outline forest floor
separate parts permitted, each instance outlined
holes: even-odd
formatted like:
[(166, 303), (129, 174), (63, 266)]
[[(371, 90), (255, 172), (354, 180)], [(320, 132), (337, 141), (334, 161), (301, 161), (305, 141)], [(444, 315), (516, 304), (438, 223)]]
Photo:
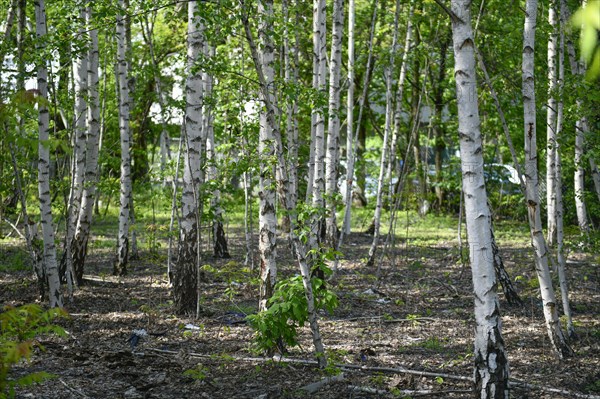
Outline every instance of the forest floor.
[[(321, 313), (319, 320), (324, 343), (332, 366), (323, 371), (314, 366), (309, 328), (301, 329), (301, 348), (289, 348), (285, 362), (261, 357), (251, 350), (254, 331), (243, 320), (243, 315), (255, 311), (257, 299), (256, 272), (242, 273), (245, 252), (242, 234), (229, 234), (231, 259), (217, 260), (205, 253), (204, 261), (214, 267), (203, 287), (205, 316), (199, 319), (174, 315), (166, 274), (166, 251), (153, 249), (151, 243), (141, 249), (139, 259), (131, 262), (128, 277), (112, 277), (112, 247), (92, 246), (84, 283), (66, 306), (71, 318), (59, 322), (69, 333), (67, 338), (42, 337), (45, 352), (36, 353), (31, 361), (14, 368), (14, 376), (42, 370), (57, 375), (44, 383), (17, 390), (17, 398), (304, 398), (363, 398), (412, 397), (471, 398), (469, 381), (473, 368), (473, 303), (470, 270), (462, 264), (456, 240), (423, 241), (399, 239), (383, 261), (380, 280), (376, 276), (376, 269), (363, 265), (371, 238), (366, 234), (354, 233), (347, 238), (338, 276), (327, 284), (339, 296), (339, 307), (331, 314)], [(519, 291), (525, 306), (509, 306), (500, 293), (504, 336), (510, 364), (513, 398), (571, 398), (600, 396), (600, 269), (597, 256), (573, 252), (569, 253), (568, 274), (577, 338), (571, 342), (576, 355), (562, 362), (552, 353), (545, 330), (530, 246), (500, 243), (506, 266)], [(28, 272), (0, 269), (0, 304), (18, 305), (36, 301), (36, 284)], [(285, 243), (280, 248), (279, 276), (288, 276), (297, 272)], [(132, 351), (128, 342), (133, 330), (142, 328), (151, 334)], [(27, 257), (24, 248), (6, 246), (2, 249), (7, 258)], [(314, 382), (327, 382), (312, 393), (307, 390)]]

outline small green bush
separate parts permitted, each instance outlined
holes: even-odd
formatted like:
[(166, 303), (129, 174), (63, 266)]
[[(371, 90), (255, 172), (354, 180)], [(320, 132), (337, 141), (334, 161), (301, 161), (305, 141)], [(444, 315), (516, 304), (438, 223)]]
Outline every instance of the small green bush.
[(38, 383), (53, 377), (50, 373), (42, 372), (31, 373), (17, 379), (10, 379), (9, 375), (11, 368), (22, 360), (29, 360), (33, 353), (34, 348), (45, 349), (36, 338), (41, 335), (54, 334), (61, 336), (66, 336), (64, 329), (51, 323), (55, 318), (68, 316), (65, 311), (57, 308), (46, 310), (35, 304), (28, 304), (18, 307), (6, 306), (0, 316), (0, 399), (11, 398), (15, 397), (15, 388)]
[[(273, 295), (268, 301), (268, 309), (253, 315), (246, 316), (249, 323), (256, 331), (254, 343), (256, 350), (271, 353), (277, 348), (282, 353), (284, 345), (291, 347), (298, 345), (298, 328), (303, 327), (308, 320), (308, 306), (303, 285), (302, 276), (295, 276), (282, 280), (276, 284)], [(326, 310), (331, 312), (338, 306), (338, 300), (335, 294), (327, 289), (323, 280), (313, 276), (311, 280), (315, 301), (315, 310)], [(320, 264), (321, 269), (330, 274), (330, 270)]]

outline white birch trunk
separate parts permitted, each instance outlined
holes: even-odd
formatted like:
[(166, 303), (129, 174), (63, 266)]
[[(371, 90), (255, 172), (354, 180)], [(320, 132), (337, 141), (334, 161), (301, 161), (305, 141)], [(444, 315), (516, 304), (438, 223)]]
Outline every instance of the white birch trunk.
[[(88, 32), (90, 40), (88, 71), (88, 96), (86, 149), (85, 184), (83, 189), (81, 206), (79, 214), (72, 248), (73, 266), (76, 279), (79, 284), (82, 280), (91, 225), (93, 216), (93, 209), (96, 193), (100, 129), (100, 111), (98, 90), (99, 86), (99, 64), (98, 29), (90, 28)], [(86, 22), (90, 27), (92, 19), (92, 7), (88, 6), (86, 12)]]
[(182, 215), (180, 221), (180, 231), (178, 253), (178, 258), (173, 271), (173, 291), (176, 308), (179, 313), (190, 313), (197, 309), (198, 270), (199, 244), (199, 187), (201, 183), (201, 158), (205, 140), (202, 136), (203, 113), (203, 89), (202, 72), (197, 70), (196, 64), (200, 58), (204, 45), (204, 28), (199, 14), (200, 10), (198, 1), (189, 1), (188, 6), (188, 25), (186, 79), (185, 95), (186, 99), (185, 122), (185, 137), (186, 151), (184, 161), (182, 195), (181, 199)]
[(317, 247), (322, 233), (324, 219), (320, 210), (324, 209), (325, 173), (325, 107), (319, 102), (325, 97), (327, 81), (326, 30), (326, 0), (315, 0), (313, 12), (313, 40), (315, 56), (317, 59), (317, 81), (316, 94), (319, 99), (313, 111), (315, 113), (314, 124), (314, 129), (315, 133), (314, 140), (314, 166), (312, 192), (312, 206), (316, 211), (312, 219), (311, 226), (312, 233), (309, 237), (309, 248), (313, 249)]
[[(289, 184), (290, 206), (295, 210), (298, 197), (298, 148), (299, 132), (298, 109), (298, 103), (295, 96), (292, 98), (287, 98), (286, 115), (285, 119), (286, 125), (287, 153), (287, 167), (289, 174)], [(291, 24), (289, 14), (288, 0), (282, 0), (282, 10), (285, 22), (284, 27), (284, 80), (286, 84), (293, 86), (297, 84), (298, 80), (298, 28), (294, 27), (294, 43), (292, 47), (290, 44), (290, 35), (288, 27)], [(296, 10), (296, 17), (295, 21), (297, 27), (298, 19), (298, 11)]]
[(119, 123), (121, 158), (120, 183), (120, 197), (119, 228), (117, 240), (117, 254), (113, 272), (116, 275), (125, 275), (127, 272), (127, 266), (129, 255), (130, 198), (132, 194), (131, 169), (131, 156), (130, 152), (131, 140), (131, 136), (129, 123), (130, 115), (130, 96), (128, 83), (129, 63), (127, 57), (126, 30), (124, 13), (128, 12), (124, 0), (119, 0), (119, 12), (117, 16), (117, 30), (116, 34), (117, 42), (117, 68), (119, 95)]
[[(43, 259), (49, 294), (49, 307), (62, 307), (63, 303), (57, 262), (52, 211), (51, 207), (50, 184), (49, 180), (50, 174), (50, 160), (48, 144), (49, 136), (49, 112), (47, 107), (48, 95), (48, 73), (45, 61), (39, 61), (37, 72), (37, 88), (40, 99), (38, 103), (38, 129), (39, 135), (38, 158), (38, 193), (39, 197), (43, 244)], [(37, 43), (36, 47), (39, 54), (45, 51), (44, 41), (47, 33), (45, 4), (44, 0), (34, 0)]]
[(273, 127), (269, 122), (270, 116), (275, 120), (275, 115), (271, 116), (267, 113), (275, 111), (268, 109), (266, 103), (273, 104), (275, 97), (273, 92), (274, 88), (274, 47), (272, 39), (273, 27), (273, 0), (258, 1), (258, 13), (260, 17), (258, 30), (261, 68), (268, 89), (262, 92), (263, 105), (259, 115), (259, 155), (260, 159), (259, 190), (259, 238), (260, 272), (261, 281), (259, 299), (259, 312), (267, 309), (267, 301), (272, 296), (277, 274), (276, 256), (277, 252), (276, 238), (277, 219), (275, 205), (276, 197), (274, 188), (276, 172), (271, 160), (276, 156), (276, 147), (274, 141)]
[(330, 248), (337, 249), (338, 233), (336, 218), (336, 210), (337, 200), (336, 199), (339, 163), (340, 106), (340, 85), (341, 65), (344, 13), (344, 5), (343, 0), (335, 0), (333, 7), (332, 43), (331, 50), (330, 67), (328, 123), (327, 148), (325, 162), (325, 176), (326, 184), (325, 189), (327, 201), (326, 228), (326, 243)]
[(557, 80), (556, 61), (558, 36), (557, 25), (556, 0), (550, 0), (548, 19), (551, 31), (548, 42), (547, 54), (548, 72), (548, 95), (546, 128), (547, 133), (546, 172), (546, 191), (547, 213), (547, 233), (548, 245), (554, 245), (556, 234), (556, 197), (555, 166), (556, 158), (555, 154), (556, 150), (556, 125), (557, 105), (556, 96)]
[(560, 358), (571, 356), (572, 351), (568, 345), (560, 325), (558, 314), (555, 294), (548, 266), (548, 251), (542, 229), (538, 180), (537, 160), (538, 154), (536, 142), (536, 106), (534, 84), (534, 61), (535, 33), (537, 14), (537, 0), (526, 0), (526, 14), (524, 28), (524, 36), (522, 56), (522, 86), (524, 117), (525, 169), (526, 200), (532, 245), (535, 251), (535, 267), (540, 287), (547, 332), (552, 346)]
[(562, 131), (564, 115), (564, 105), (563, 101), (564, 95), (564, 28), (561, 22), (560, 31), (560, 41), (558, 51), (558, 65), (559, 99), (557, 105), (556, 136), (555, 166), (556, 196), (556, 234), (558, 273), (563, 308), (563, 312), (567, 320), (566, 327), (567, 335), (572, 338), (575, 334), (568, 294), (568, 283), (566, 275), (566, 258), (564, 252), (564, 208), (562, 190), (562, 164), (560, 150), (560, 144), (558, 140)]
[[(576, 213), (579, 226), (581, 233), (585, 235), (589, 234), (589, 227), (587, 215), (587, 209), (585, 201), (585, 186), (584, 179), (585, 175), (583, 157), (584, 159), (585, 143), (585, 132), (587, 132), (587, 120), (583, 117), (576, 121), (575, 128), (575, 139), (574, 162), (575, 166), (574, 179), (575, 203), (576, 207)], [(578, 102), (579, 108), (581, 108), (581, 102), (579, 99)]]
[(508, 383), (509, 373), (508, 363), (501, 331), (501, 320), (498, 298), (496, 291), (497, 285), (493, 263), (491, 227), (483, 170), (483, 156), (477, 93), (473, 34), (470, 19), (470, 2), (463, 0), (452, 0), (452, 23), (459, 129), (462, 178), (462, 185), (464, 193), (466, 221), (470, 247), (470, 257), (473, 282), (476, 326), (475, 331), (475, 369), (474, 373), (475, 397), (508, 399), (509, 395)]

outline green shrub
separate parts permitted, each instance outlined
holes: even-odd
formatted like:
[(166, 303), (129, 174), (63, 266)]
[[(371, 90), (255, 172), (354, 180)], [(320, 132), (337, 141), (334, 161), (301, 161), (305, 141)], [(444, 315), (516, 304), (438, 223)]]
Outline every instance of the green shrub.
[[(308, 320), (308, 308), (303, 283), (302, 276), (295, 276), (280, 281), (275, 286), (273, 295), (268, 301), (268, 310), (247, 317), (248, 322), (256, 331), (254, 342), (256, 350), (271, 353), (276, 349), (283, 352), (283, 345), (291, 347), (298, 345), (297, 336), (299, 327), (303, 327)], [(338, 306), (337, 296), (326, 288), (324, 281), (314, 276), (311, 280), (315, 301), (315, 311), (324, 309), (331, 312)], [(323, 265), (318, 266), (327, 273), (331, 272)]]
[(6, 306), (0, 316), (0, 399), (11, 398), (15, 397), (15, 388), (38, 383), (53, 377), (50, 373), (42, 372), (31, 373), (16, 379), (10, 379), (9, 375), (11, 368), (22, 360), (29, 360), (33, 353), (34, 348), (45, 349), (36, 338), (41, 335), (54, 334), (61, 336), (66, 336), (64, 329), (50, 323), (58, 317), (66, 317), (66, 312), (61, 309), (44, 310), (37, 304), (27, 304), (19, 307)]

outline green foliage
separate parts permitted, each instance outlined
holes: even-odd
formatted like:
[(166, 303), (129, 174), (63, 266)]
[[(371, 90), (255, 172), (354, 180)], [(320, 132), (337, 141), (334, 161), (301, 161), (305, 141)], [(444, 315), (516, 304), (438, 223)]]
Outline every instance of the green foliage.
[[(308, 306), (302, 276), (298, 275), (282, 280), (276, 284), (273, 295), (268, 301), (268, 309), (253, 315), (249, 315), (247, 319), (256, 332), (254, 339), (255, 349), (260, 352), (264, 351), (271, 352), (276, 349), (283, 350), (282, 344), (292, 347), (299, 345), (297, 338), (298, 334), (298, 328), (303, 327), (308, 320)], [(314, 277), (311, 282), (315, 299), (315, 311), (324, 310), (331, 312), (338, 306), (337, 296), (326, 288), (325, 283), (322, 279)], [(318, 266), (328, 273), (332, 273), (327, 267), (322, 264)]]
[(598, 33), (600, 30), (600, 0), (592, 0), (574, 14), (572, 20), (572, 25), (580, 27), (581, 31), (579, 44), (583, 58), (589, 63), (587, 78), (594, 79), (600, 76), (600, 48), (598, 45)]
[(52, 377), (50, 373), (42, 372), (31, 373), (15, 380), (9, 378), (10, 369), (21, 361), (30, 359), (35, 348), (45, 350), (36, 338), (41, 335), (53, 334), (61, 336), (66, 336), (64, 329), (51, 323), (57, 318), (67, 316), (65, 311), (57, 308), (46, 310), (35, 304), (28, 304), (18, 307), (7, 306), (0, 315), (0, 399), (15, 397), (15, 388), (26, 386), (46, 380)]
[(198, 364), (195, 368), (186, 370), (183, 373), (184, 376), (191, 378), (198, 381), (202, 381), (206, 379), (207, 375), (210, 370), (205, 366), (201, 365), (203, 364)]

